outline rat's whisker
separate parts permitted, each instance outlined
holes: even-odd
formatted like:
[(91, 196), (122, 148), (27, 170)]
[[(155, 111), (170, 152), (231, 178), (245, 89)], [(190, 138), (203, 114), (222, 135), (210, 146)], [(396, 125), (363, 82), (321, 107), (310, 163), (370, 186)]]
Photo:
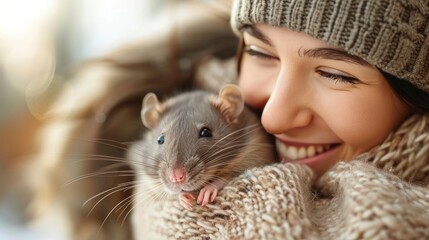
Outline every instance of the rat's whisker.
[(225, 184), (229, 182), (229, 180), (223, 177), (221, 177), (216, 175), (212, 177), (212, 181), (216, 181), (214, 180), (218, 181), (217, 180), (221, 181), (221, 183)]
[[(122, 215), (123, 217), (123, 218), (121, 222), (121, 226), (123, 226), (126, 220), (130, 213), (134, 208), (136, 206), (131, 206), (135, 203), (136, 199), (136, 196), (140, 195), (138, 193), (134, 193), (127, 197), (127, 201), (123, 201), (125, 202), (120, 207), (119, 206), (115, 212), (121, 211), (118, 216), (118, 220)], [(143, 193), (154, 193), (156, 197), (156, 195), (163, 194), (156, 190), (163, 183), (158, 182), (157, 184), (156, 182), (153, 188), (146, 191), (141, 192)], [(143, 195), (148, 197), (146, 199), (150, 201), (151, 202), (152, 202), (156, 199), (153, 199), (153, 194), (145, 194)], [(127, 213), (125, 211), (128, 209)]]
[(129, 143), (127, 142), (122, 142), (111, 139), (101, 138), (88, 138), (70, 137), (69, 135), (68, 139), (73, 140), (84, 141), (105, 146), (114, 147), (112, 148), (123, 150), (127, 150)]
[(115, 171), (107, 171), (91, 173), (85, 174), (78, 177), (72, 179), (62, 184), (62, 187), (75, 183), (75, 182), (83, 180), (88, 178), (104, 176), (102, 177), (109, 177), (128, 176), (134, 176), (136, 175), (134, 171), (130, 170), (117, 170)]
[(89, 161), (90, 162), (115, 162), (119, 164), (116, 166), (129, 166), (131, 162), (132, 163), (136, 164), (140, 164), (141, 162), (129, 159), (127, 159), (123, 157), (114, 157), (105, 155), (89, 154), (74, 154), (69, 156), (73, 157), (71, 159), (71, 164), (78, 164), (80, 163)]
[[(136, 173), (142, 174), (143, 174), (150, 177), (155, 178), (159, 177), (159, 173), (157, 172), (149, 172), (143, 171), (139, 171)], [(135, 174), (137, 175), (139, 174)]]
[(236, 148), (240, 148), (245, 146), (250, 147), (257, 147), (272, 148), (272, 144), (268, 143), (250, 143), (239, 141), (230, 141), (229, 143), (228, 141), (228, 146), (221, 149), (221, 150), (211, 153), (211, 155), (202, 155), (206, 158), (203, 159), (206, 159), (212, 157), (217, 154), (228, 151), (230, 149)]
[(96, 144), (101, 144), (101, 145), (110, 147), (121, 150), (127, 150), (129, 147), (129, 143), (126, 143), (117, 141), (110, 139), (94, 139)]
[(207, 160), (207, 162), (215, 161), (220, 158), (225, 160), (225, 156), (222, 154), (229, 154), (231, 157), (235, 155), (235, 153), (231, 153), (230, 149), (241, 148), (248, 145), (247, 143), (237, 143), (235, 144), (231, 144), (226, 147), (214, 152), (207, 156), (203, 156), (202, 158), (206, 160)]
[(219, 183), (219, 182), (223, 185), (224, 185), (229, 182), (228, 179), (221, 177), (217, 175), (213, 175), (207, 174), (208, 175), (204, 175), (205, 179), (205, 180), (199, 183), (200, 186), (205, 186), (209, 185), (215, 181)]
[[(226, 139), (236, 134), (238, 134), (252, 128), (257, 129), (258, 125), (259, 124), (253, 124), (239, 129), (228, 134), (217, 141), (206, 151), (208, 152), (214, 147), (215, 147), (220, 143), (224, 141)], [(241, 134), (240, 136), (237, 138), (240, 138)], [(252, 131), (254, 130), (249, 130)]]
[(116, 210), (113, 212), (118, 213), (120, 211), (121, 211), (119, 215), (118, 214), (118, 219), (120, 218), (122, 214), (127, 208), (130, 204), (130, 202), (132, 203), (134, 195), (135, 194), (131, 194), (131, 195), (125, 198), (115, 206)]
[(159, 169), (159, 166), (154, 163), (142, 163), (137, 166), (143, 167), (142, 170), (142, 171), (147, 170), (145, 171), (149, 170), (156, 171)]
[[(208, 153), (214, 146), (222, 142), (222, 145), (220, 146), (224, 146), (226, 145), (230, 146), (230, 144), (237, 142), (244, 142), (246, 141), (242, 138), (244, 137), (250, 134), (251, 134), (259, 128), (254, 127), (258, 125), (252, 125), (253, 129), (250, 130), (244, 133), (241, 133), (242, 130), (246, 130), (247, 126), (246, 128), (242, 128), (224, 137), (219, 140), (208, 149), (204, 155)], [(231, 137), (235, 134), (241, 134), (235, 137), (235, 138), (228, 141), (224, 141), (228, 138), (226, 137)], [(224, 147), (223, 149), (225, 149)]]
[(90, 202), (91, 201), (101, 196), (103, 196), (100, 200), (96, 202), (96, 203), (91, 209), (88, 214), (90, 214), (101, 201), (102, 201), (113, 194), (122, 191), (126, 191), (133, 188), (131, 187), (134, 186), (136, 182), (135, 181), (131, 181), (129, 182), (121, 183), (120, 185), (113, 187), (95, 195), (90, 198), (83, 203), (82, 206), (84, 206)]
[(68, 155), (71, 159), (76, 158), (78, 159), (74, 159), (73, 162), (79, 163), (83, 161), (102, 160), (107, 160), (105, 161), (112, 160), (112, 161), (116, 160), (120, 161), (118, 160), (126, 161), (126, 159), (121, 157), (116, 157), (107, 155), (91, 154), (68, 154)]
[[(130, 213), (134, 210), (135, 206), (136, 198), (138, 194), (137, 193), (133, 193), (135, 194), (132, 194), (132, 198), (131, 199), (124, 208), (123, 212), (122, 210), (119, 216), (124, 215), (122, 214), (126, 213), (125, 214), (122, 221), (121, 223), (121, 226), (123, 226)], [(128, 207), (130, 209), (125, 213), (126, 212), (125, 211)]]
[(125, 202), (129, 200), (129, 198), (133, 197), (131, 196), (133, 195), (129, 196), (124, 199), (114, 206), (109, 212), (101, 224), (100, 229), (98, 230), (102, 230), (101, 229), (104, 225), (107, 220), (112, 213), (115, 212), (118, 207), (119, 206), (123, 204)]

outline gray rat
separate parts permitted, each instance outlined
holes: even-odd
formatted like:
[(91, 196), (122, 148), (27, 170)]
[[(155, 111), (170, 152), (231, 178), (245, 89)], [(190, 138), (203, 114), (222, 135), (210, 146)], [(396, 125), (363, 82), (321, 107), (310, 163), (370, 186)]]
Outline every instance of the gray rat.
[(276, 162), (273, 145), (269, 136), (262, 127), (258, 117), (245, 106), (243, 97), (240, 88), (235, 85), (229, 84), (222, 87), (218, 95), (200, 90), (196, 90), (180, 94), (161, 103), (154, 93), (149, 93), (144, 97), (141, 113), (142, 122), (149, 130), (144, 135), (141, 141), (136, 142), (130, 149), (130, 160), (136, 172), (138, 184), (136, 194), (137, 198), (143, 198), (150, 194), (154, 195), (179, 196), (180, 203), (187, 209), (191, 208), (195, 199), (198, 204), (206, 205), (214, 200), (219, 189), (223, 187), (228, 181), (242, 173), (247, 169)]

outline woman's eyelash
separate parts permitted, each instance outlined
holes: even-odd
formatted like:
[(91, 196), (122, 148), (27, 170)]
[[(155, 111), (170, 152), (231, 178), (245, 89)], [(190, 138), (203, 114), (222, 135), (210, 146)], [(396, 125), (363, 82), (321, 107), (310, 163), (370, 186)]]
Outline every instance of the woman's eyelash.
[(261, 52), (253, 49), (250, 47), (245, 47), (245, 52), (250, 55), (253, 56), (260, 58), (269, 60), (273, 60), (277, 59), (277, 58), (267, 54)]
[(323, 77), (328, 78), (335, 81), (336, 82), (341, 82), (345, 83), (354, 84), (358, 83), (359, 80), (353, 77), (346, 76), (332, 73), (324, 71), (318, 70), (317, 73)]
[[(335, 81), (335, 83), (339, 82), (343, 83), (352, 84), (356, 84), (360, 81), (356, 78), (339, 74), (332, 73), (327, 71), (317, 70), (317, 73), (323, 77), (327, 78), (331, 80)], [(250, 46), (246, 46), (244, 49), (245, 53), (249, 54), (250, 56), (254, 56), (263, 60), (277, 60), (277, 58), (268, 54), (266, 54), (260, 51), (254, 49)]]

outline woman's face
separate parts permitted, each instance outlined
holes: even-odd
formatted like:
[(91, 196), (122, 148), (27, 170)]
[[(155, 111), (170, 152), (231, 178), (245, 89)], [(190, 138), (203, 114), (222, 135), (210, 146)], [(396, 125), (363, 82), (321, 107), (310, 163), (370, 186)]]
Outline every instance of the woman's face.
[(337, 162), (343, 160), (349, 160), (381, 143), (394, 128), (409, 114), (410, 110), (393, 92), (380, 72), (368, 63), (326, 43), (303, 34), (291, 31), (285, 28), (277, 28), (266, 25), (256, 25), (244, 29), (245, 48), (241, 64), (239, 83), (242, 88), (246, 102), (254, 108), (262, 110), (262, 124), (267, 131), (275, 136), (278, 153), (283, 162), (294, 162), (309, 165), (319, 177)]

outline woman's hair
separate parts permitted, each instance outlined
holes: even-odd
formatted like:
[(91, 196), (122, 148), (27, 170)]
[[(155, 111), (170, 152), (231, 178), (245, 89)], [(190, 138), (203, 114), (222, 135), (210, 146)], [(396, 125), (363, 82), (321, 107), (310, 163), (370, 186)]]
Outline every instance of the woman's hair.
[(412, 108), (415, 112), (423, 114), (429, 114), (429, 93), (419, 89), (409, 82), (399, 78), (393, 75), (383, 71), (379, 69), (382, 74), (398, 97), (404, 102)]
[[(398, 97), (417, 113), (425, 114), (429, 114), (429, 93), (422, 90), (416, 87), (409, 82), (399, 78), (380, 69), (378, 69), (382, 74), (387, 81), (390, 86)], [(241, 64), (244, 47), (244, 42), (243, 37), (240, 37), (238, 46), (236, 54), (237, 64), (237, 73), (239, 73)]]
[(236, 56), (237, 64), (236, 62), (237, 73), (240, 73), (241, 67), (242, 58), (244, 50), (245, 45), (244, 40), (242, 36), (240, 36), (239, 39), (236, 51)]

